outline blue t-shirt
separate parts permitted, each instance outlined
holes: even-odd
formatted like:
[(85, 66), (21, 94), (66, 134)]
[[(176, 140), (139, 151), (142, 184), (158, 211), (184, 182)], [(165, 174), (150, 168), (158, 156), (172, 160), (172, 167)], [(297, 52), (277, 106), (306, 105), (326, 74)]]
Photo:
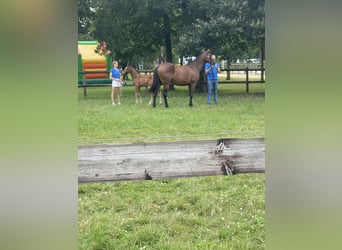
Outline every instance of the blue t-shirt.
[(118, 69), (112, 68), (111, 70), (112, 76), (113, 78), (120, 79), (120, 69)]
[[(216, 62), (209, 72), (207, 74), (207, 80), (218, 80), (218, 75), (217, 70), (218, 69), (215, 69), (220, 67), (218, 63)], [(205, 65), (205, 70), (209, 69), (211, 64), (207, 62)]]

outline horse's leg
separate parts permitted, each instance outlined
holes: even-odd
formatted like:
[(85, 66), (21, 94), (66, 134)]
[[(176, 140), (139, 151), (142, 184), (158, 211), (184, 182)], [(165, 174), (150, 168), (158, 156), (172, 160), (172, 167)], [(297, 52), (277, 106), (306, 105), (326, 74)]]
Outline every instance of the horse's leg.
[(152, 104), (153, 102), (153, 107), (156, 107), (156, 95), (158, 91), (157, 89), (156, 91), (155, 91), (152, 93), (153, 97), (153, 101)]
[(155, 109), (156, 105), (156, 96), (160, 88), (160, 86), (162, 83), (159, 78), (158, 73), (159, 66), (154, 69), (153, 80), (153, 82), (151, 87), (150, 90), (153, 94), (153, 106)]
[(168, 108), (168, 104), (167, 99), (168, 98), (167, 95), (167, 90), (164, 89), (163, 92), (164, 101), (165, 105), (165, 108)]
[(160, 86), (159, 85), (158, 89), (155, 90), (155, 92), (153, 92), (153, 107), (156, 107), (156, 97), (159, 91)]
[(149, 105), (151, 105), (153, 100), (153, 94), (152, 92), (150, 96), (150, 100), (148, 104)]
[(189, 84), (189, 106), (192, 107), (193, 105), (192, 101), (194, 89), (195, 84)]
[(140, 89), (140, 85), (138, 88), (138, 97), (141, 104), (142, 102), (141, 93)]
[(135, 104), (139, 103), (138, 102), (138, 88), (139, 87), (135, 86), (135, 97), (136, 101), (135, 99)]
[(153, 107), (156, 107), (156, 97), (157, 95), (160, 91), (160, 83), (157, 87), (157, 88), (153, 93)]
[(165, 107), (166, 108), (170, 107), (168, 105), (168, 101), (167, 101), (168, 99), (167, 92), (169, 88), (169, 83), (165, 83), (164, 86), (163, 90), (163, 94)]

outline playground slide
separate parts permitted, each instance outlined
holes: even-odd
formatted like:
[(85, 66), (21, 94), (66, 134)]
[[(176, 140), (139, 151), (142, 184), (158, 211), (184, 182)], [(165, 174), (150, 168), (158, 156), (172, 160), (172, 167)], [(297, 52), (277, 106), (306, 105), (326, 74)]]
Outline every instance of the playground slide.
[[(111, 59), (109, 55), (100, 55), (94, 52), (98, 45), (98, 41), (78, 41), (78, 72), (85, 71), (85, 77), (87, 84), (96, 83), (110, 83), (109, 74), (107, 73), (88, 73), (86, 72), (103, 71), (109, 71), (111, 67)], [(83, 74), (79, 74), (78, 79), (79, 84), (83, 84)]]

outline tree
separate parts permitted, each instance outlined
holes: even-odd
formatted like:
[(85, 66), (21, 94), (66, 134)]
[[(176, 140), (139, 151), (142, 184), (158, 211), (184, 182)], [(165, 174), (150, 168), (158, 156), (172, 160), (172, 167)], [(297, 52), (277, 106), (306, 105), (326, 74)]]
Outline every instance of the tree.
[(81, 39), (89, 36), (89, 29), (91, 25), (91, 19), (93, 18), (91, 10), (89, 5), (91, 1), (87, 0), (78, 0), (78, 28), (79, 40), (81, 37)]
[(179, 38), (179, 42), (176, 47), (180, 54), (186, 54), (192, 51), (197, 50), (202, 47), (210, 49), (225, 59), (235, 59), (248, 51), (249, 47), (253, 47), (264, 42), (264, 0), (237, 0), (225, 1), (221, 0), (211, 1), (193, 0), (188, 2), (188, 12), (189, 16), (193, 17), (193, 21), (183, 28)]
[(264, 0), (157, 0), (132, 0), (128, 1), (118, 0), (79, 0), (79, 33), (90, 33), (97, 39), (106, 41), (115, 58), (129, 62), (133, 62), (145, 59), (152, 60), (159, 57), (161, 53), (161, 48), (165, 48), (165, 61), (173, 63), (173, 54), (197, 56), (203, 48), (209, 48), (223, 59), (231, 60), (239, 58), (244, 54), (250, 54), (258, 48), (263, 48), (264, 40)]

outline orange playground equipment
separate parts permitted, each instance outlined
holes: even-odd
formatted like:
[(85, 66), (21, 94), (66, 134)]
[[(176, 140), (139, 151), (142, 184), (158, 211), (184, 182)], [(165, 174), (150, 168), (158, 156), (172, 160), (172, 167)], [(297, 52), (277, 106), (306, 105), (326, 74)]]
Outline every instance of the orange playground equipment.
[(98, 41), (78, 41), (78, 84), (79, 86), (83, 85), (83, 77), (85, 77), (86, 84), (92, 85), (101, 84), (109, 84), (112, 82), (109, 78), (109, 72), (112, 66), (112, 59), (110, 55), (101, 55), (95, 52), (96, 49), (99, 43)]

